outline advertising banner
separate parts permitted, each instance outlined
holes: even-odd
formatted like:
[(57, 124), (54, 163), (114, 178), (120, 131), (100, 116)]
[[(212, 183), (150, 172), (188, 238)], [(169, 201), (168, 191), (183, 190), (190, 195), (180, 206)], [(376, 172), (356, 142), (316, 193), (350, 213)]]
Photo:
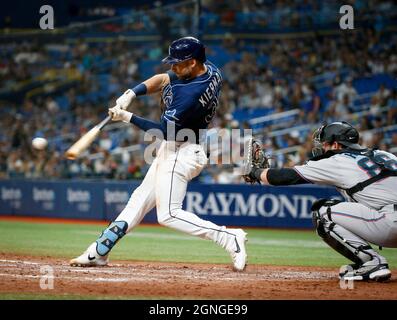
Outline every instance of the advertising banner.
[[(340, 194), (333, 188), (310, 185), (279, 187), (262, 186), (191, 183), (188, 188), (184, 203), (183, 208), (196, 214), (202, 218), (220, 225), (233, 226), (308, 228), (312, 226), (310, 209), (313, 202), (320, 198), (341, 198)], [(113, 221), (125, 207), (132, 193), (139, 185), (139, 181), (66, 181), (0, 180), (0, 215), (33, 216), (102, 220)], [(145, 216), (143, 222), (157, 223), (155, 208)], [(127, 210), (135, 210), (132, 202)]]

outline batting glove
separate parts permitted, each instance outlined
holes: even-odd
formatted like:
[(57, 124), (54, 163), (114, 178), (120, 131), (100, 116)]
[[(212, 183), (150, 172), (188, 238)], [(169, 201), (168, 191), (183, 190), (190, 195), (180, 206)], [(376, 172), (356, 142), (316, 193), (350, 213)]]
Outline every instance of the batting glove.
[(119, 97), (116, 101), (116, 105), (119, 105), (121, 109), (126, 110), (136, 96), (136, 95), (133, 90), (129, 89), (125, 91), (123, 95)]
[(128, 123), (129, 123), (133, 114), (133, 113), (127, 111), (122, 109), (119, 105), (117, 105), (113, 107), (108, 109), (108, 113), (112, 120), (115, 121), (122, 121)]

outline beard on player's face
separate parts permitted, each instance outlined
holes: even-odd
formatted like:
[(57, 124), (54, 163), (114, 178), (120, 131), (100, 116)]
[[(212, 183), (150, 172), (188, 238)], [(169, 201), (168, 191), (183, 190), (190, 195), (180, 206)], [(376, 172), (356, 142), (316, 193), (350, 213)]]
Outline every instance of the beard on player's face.
[(343, 147), (340, 143), (336, 142), (331, 143), (325, 142), (324, 142), (322, 146), (322, 147), (324, 151), (325, 152), (326, 152), (330, 150), (339, 150), (343, 148)]
[(186, 80), (192, 78), (193, 71), (194, 65), (195, 65), (194, 60), (187, 60), (176, 64), (172, 65), (171, 69), (176, 75), (179, 79)]
[(333, 143), (325, 142), (321, 142), (315, 139), (313, 142), (314, 143), (313, 145), (312, 152), (313, 156), (320, 156), (324, 154), (328, 151), (333, 150), (339, 150), (344, 148), (344, 146), (337, 142), (331, 142)]
[(331, 150), (331, 144), (327, 143), (323, 143), (322, 146), (323, 151), (324, 153), (330, 150)]

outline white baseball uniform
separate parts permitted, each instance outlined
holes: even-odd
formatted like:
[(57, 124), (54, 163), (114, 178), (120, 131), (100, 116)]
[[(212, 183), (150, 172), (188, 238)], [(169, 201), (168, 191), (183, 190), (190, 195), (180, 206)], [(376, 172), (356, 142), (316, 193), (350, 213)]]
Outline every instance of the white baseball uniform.
[(116, 221), (126, 221), (128, 225), (127, 233), (142, 221), (146, 213), (156, 206), (158, 219), (159, 223), (177, 230), (196, 236), (212, 240), (225, 248), (234, 245), (234, 239), (232, 232), (209, 221), (204, 220), (192, 213), (182, 209), (182, 205), (186, 192), (188, 182), (199, 174), (206, 164), (208, 159), (201, 145), (189, 143), (185, 143), (170, 141), (163, 141), (160, 148), (157, 156), (151, 165), (144, 179), (141, 184), (132, 194), (125, 208), (116, 219)]
[[(207, 70), (204, 74), (189, 80), (177, 78), (173, 72), (169, 72), (170, 81), (162, 91), (162, 100), (165, 106), (160, 122), (160, 127), (168, 141), (164, 140), (155, 159), (142, 183), (133, 193), (126, 207), (116, 219), (116, 221), (126, 221), (128, 225), (127, 232), (136, 226), (150, 209), (156, 206), (159, 223), (180, 231), (193, 235), (213, 240), (228, 251), (235, 250), (235, 236), (232, 230), (218, 226), (211, 222), (203, 220), (193, 213), (182, 210), (182, 204), (186, 193), (187, 183), (199, 174), (204, 167), (208, 160), (203, 148), (200, 144), (200, 129), (206, 129), (214, 116), (218, 103), (222, 80), (220, 70), (210, 62), (206, 62), (205, 65)], [(168, 139), (166, 128), (171, 122), (177, 133), (187, 129), (194, 133), (196, 138), (185, 143), (175, 142), (175, 137)], [(136, 119), (132, 119), (131, 123), (144, 127)]]
[[(142, 221), (143, 217), (156, 206), (158, 221), (161, 224), (182, 232), (203, 238), (212, 240), (226, 250), (232, 257), (235, 270), (241, 271), (245, 268), (246, 260), (245, 244), (246, 238), (245, 232), (240, 229), (230, 229), (202, 219), (193, 213), (182, 209), (183, 200), (186, 194), (187, 184), (202, 171), (208, 160), (203, 148), (200, 144), (200, 130), (206, 129), (215, 114), (218, 104), (222, 78), (219, 70), (213, 64), (205, 62), (206, 72), (192, 79), (179, 79), (173, 72), (169, 72), (170, 81), (162, 91), (162, 99), (166, 107), (159, 123), (133, 115), (129, 120), (143, 130), (156, 129), (161, 130), (164, 139), (156, 156), (140, 186), (134, 190), (126, 206), (116, 219), (86, 251), (82, 256), (71, 260), (71, 265), (80, 266), (106, 264), (108, 254), (117, 241)], [(185, 136), (179, 133), (188, 133), (190, 139), (186, 141)], [(169, 131), (175, 131), (173, 136)]]

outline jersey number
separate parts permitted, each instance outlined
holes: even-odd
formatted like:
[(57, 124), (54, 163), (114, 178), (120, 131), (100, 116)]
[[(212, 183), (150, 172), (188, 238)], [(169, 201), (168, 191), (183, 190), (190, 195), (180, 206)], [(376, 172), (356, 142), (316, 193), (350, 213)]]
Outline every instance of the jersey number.
[(208, 106), (209, 114), (206, 115), (205, 119), (206, 123), (210, 123), (212, 120), (216, 112), (218, 104), (218, 98), (216, 97), (215, 96), (213, 101), (211, 101), (209, 108)]
[(393, 159), (390, 159), (387, 155), (383, 154), (378, 154), (374, 156), (374, 161), (367, 157), (365, 157), (361, 159), (357, 162), (358, 166), (363, 170), (371, 177), (378, 175), (381, 171), (381, 166), (382, 166), (387, 169), (393, 171), (397, 171), (397, 161)]

